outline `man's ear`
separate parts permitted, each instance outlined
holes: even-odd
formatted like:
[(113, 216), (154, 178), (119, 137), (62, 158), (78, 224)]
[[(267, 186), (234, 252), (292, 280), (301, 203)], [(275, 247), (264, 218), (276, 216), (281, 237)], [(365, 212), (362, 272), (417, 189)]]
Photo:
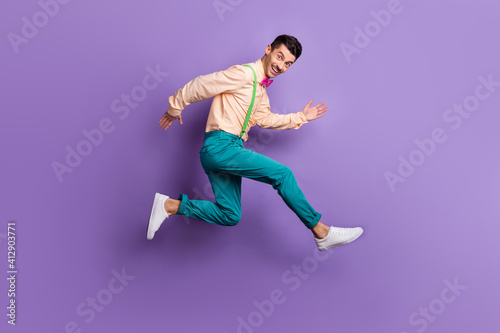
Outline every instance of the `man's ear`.
[(270, 54), (272, 49), (271, 46), (272, 45), (268, 45), (265, 50), (265, 54), (268, 55)]

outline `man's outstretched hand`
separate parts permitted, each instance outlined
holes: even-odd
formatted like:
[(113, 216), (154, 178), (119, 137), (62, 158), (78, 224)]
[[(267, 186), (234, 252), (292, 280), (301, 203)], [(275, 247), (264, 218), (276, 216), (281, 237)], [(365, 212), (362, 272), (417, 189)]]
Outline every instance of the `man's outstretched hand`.
[(169, 112), (165, 112), (163, 116), (161, 118), (159, 122), (160, 125), (159, 125), (162, 129), (167, 130), (176, 119), (178, 119), (180, 124), (182, 125), (183, 124), (182, 119), (180, 114), (178, 117), (174, 117), (169, 114), (167, 113)]
[(311, 107), (311, 106), (313, 102), (312, 99), (304, 108), (301, 112), (303, 113), (308, 121), (314, 120), (318, 118), (323, 117), (328, 108), (325, 104), (324, 102), (316, 105), (317, 106)]

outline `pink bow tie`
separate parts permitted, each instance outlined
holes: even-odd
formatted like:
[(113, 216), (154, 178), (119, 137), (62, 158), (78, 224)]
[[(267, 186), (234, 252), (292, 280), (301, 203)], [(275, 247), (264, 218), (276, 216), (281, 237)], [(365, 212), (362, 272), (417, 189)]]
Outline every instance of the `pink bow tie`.
[(266, 88), (270, 86), (269, 85), (274, 81), (272, 80), (271, 80), (267, 77), (265, 77), (261, 82), (260, 84), (265, 86)]

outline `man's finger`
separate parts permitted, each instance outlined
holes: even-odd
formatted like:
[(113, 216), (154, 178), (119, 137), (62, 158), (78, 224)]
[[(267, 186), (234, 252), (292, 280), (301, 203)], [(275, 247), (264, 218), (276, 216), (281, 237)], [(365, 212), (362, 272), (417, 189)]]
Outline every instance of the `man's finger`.
[(180, 124), (182, 125), (183, 123), (181, 115), (179, 115), (178, 118)]
[(164, 121), (163, 121), (160, 123), (160, 127), (163, 128), (170, 122), (166, 120)]
[(171, 120), (168, 120), (166, 121), (162, 124), (160, 126), (161, 128), (166, 130), (167, 129), (169, 128), (172, 122)]
[(163, 114), (161, 118), (160, 117), (160, 121), (167, 121), (168, 119), (168, 115), (167, 114)]

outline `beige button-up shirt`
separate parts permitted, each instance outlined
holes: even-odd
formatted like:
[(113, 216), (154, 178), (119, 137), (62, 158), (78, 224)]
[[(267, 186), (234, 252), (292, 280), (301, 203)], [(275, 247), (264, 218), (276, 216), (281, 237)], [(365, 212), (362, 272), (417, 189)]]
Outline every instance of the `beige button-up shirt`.
[[(166, 111), (172, 116), (178, 116), (189, 104), (209, 98), (213, 98), (206, 126), (206, 132), (221, 130), (239, 136), (241, 131), (251, 102), (254, 82), (254, 73), (251, 69), (243, 65), (235, 65), (225, 70), (197, 77), (189, 82), (182, 88), (169, 97), (169, 107)], [(265, 86), (259, 84), (266, 76), (261, 59), (249, 64), (255, 70), (257, 77), (257, 90), (252, 115), (246, 130), (242, 138), (246, 141), (251, 127), (256, 124), (262, 128), (266, 128), (283, 130), (292, 128), (296, 129), (308, 121), (302, 112), (286, 114), (278, 114), (270, 112), (270, 105)]]

